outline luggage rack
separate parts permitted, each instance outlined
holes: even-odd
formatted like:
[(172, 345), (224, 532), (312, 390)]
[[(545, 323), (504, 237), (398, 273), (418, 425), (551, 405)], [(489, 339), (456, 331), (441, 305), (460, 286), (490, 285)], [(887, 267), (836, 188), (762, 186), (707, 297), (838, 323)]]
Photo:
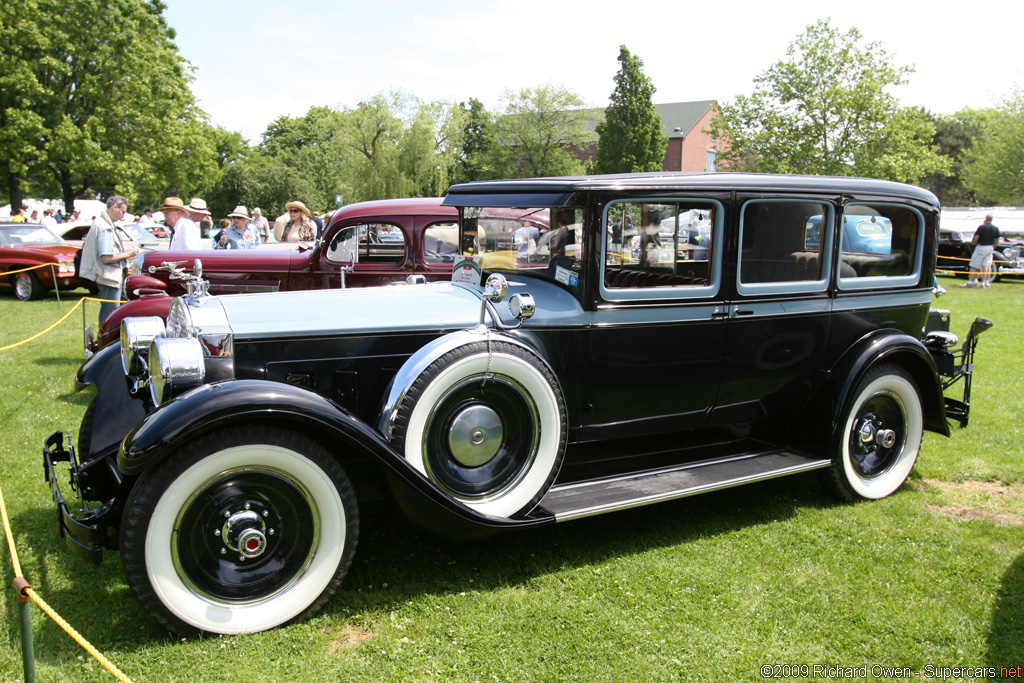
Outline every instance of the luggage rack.
[(940, 378), (943, 391), (963, 380), (963, 400), (945, 397), (945, 413), (947, 418), (958, 422), (962, 429), (968, 425), (975, 350), (980, 334), (994, 326), (990, 320), (978, 317), (974, 320), (962, 345), (957, 349), (952, 348), (958, 341), (957, 336), (947, 331), (934, 331), (927, 334), (924, 342), (933, 357)]

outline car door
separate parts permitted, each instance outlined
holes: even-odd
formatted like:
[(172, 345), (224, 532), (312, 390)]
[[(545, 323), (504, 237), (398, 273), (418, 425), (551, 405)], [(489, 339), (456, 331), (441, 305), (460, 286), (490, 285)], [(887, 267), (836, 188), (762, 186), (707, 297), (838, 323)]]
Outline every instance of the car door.
[(740, 196), (736, 243), (729, 259), (737, 265), (729, 283), (728, 304), (729, 323), (720, 391), (710, 423), (754, 433), (759, 422), (764, 421), (772, 428), (785, 429), (785, 421), (769, 422), (773, 414), (791, 414), (812, 394), (811, 389), (822, 378), (814, 372), (828, 342), (832, 298), (829, 291), (835, 224), (834, 202), (822, 196), (773, 198)]
[(387, 285), (402, 281), (413, 272), (413, 260), (411, 254), (411, 236), (414, 220), (414, 216), (382, 216), (378, 217), (354, 218), (344, 224), (335, 226), (322, 245), (314, 267), (313, 279), (320, 281), (316, 288), (340, 288), (344, 279), (345, 287), (361, 287)]
[[(722, 287), (722, 260), (724, 241), (724, 205), (720, 199), (700, 197), (675, 200), (655, 199), (614, 200), (605, 205), (602, 225), (608, 228), (603, 239), (599, 293), (591, 331), (589, 413), (581, 433), (584, 440), (628, 439), (627, 449), (643, 450), (663, 436), (702, 428), (717, 396), (728, 321)], [(691, 250), (690, 235), (692, 230), (703, 230), (703, 241)]]

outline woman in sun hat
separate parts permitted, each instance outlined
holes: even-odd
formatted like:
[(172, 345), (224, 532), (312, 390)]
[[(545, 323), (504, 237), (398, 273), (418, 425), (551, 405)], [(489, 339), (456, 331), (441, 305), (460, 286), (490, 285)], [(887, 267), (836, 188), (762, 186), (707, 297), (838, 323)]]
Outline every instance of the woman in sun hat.
[(311, 217), (311, 211), (300, 201), (293, 201), (286, 204), (286, 209), (289, 215), (290, 222), (285, 225), (279, 241), (286, 242), (310, 242), (316, 239), (316, 229)]
[(253, 249), (258, 246), (259, 240), (254, 229), (248, 224), (249, 216), (245, 205), (238, 205), (228, 216), (234, 223), (220, 233), (220, 237), (216, 245), (216, 249)]

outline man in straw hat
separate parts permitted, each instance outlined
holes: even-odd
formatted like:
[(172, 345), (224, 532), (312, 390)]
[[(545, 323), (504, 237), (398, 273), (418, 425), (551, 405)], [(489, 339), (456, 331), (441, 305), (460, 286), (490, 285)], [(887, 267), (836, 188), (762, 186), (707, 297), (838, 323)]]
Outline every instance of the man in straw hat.
[(245, 205), (239, 205), (227, 216), (233, 220), (233, 224), (221, 232), (219, 240), (214, 248), (221, 249), (253, 249), (258, 246), (259, 240), (254, 229), (248, 224), (249, 216)]
[[(182, 200), (176, 197), (169, 197), (164, 200), (164, 204), (160, 210), (164, 213), (166, 224), (172, 228), (173, 235), (168, 248), (172, 250), (197, 250), (201, 248), (199, 228), (191, 217), (192, 209), (191, 205), (187, 207), (183, 204)], [(205, 202), (193, 198), (192, 202), (203, 213), (209, 214), (205, 209)]]

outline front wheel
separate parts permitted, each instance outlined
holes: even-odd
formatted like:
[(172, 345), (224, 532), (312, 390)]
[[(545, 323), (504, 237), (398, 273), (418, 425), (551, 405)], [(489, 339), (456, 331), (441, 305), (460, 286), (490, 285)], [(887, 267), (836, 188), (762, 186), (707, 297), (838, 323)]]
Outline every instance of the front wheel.
[(33, 272), (22, 272), (14, 276), (14, 291), (17, 298), (22, 301), (27, 301), (41, 298), (45, 292), (45, 288), (42, 285), (37, 275)]
[(826, 481), (834, 493), (847, 500), (878, 499), (890, 495), (905, 482), (916, 461), (923, 437), (923, 413), (920, 396), (912, 377), (902, 367), (887, 364), (874, 368), (861, 380), (837, 433), (833, 462)]
[(321, 445), (301, 434), (273, 427), (229, 428), (190, 442), (139, 479), (128, 499), (120, 537), (122, 559), (128, 581), (145, 608), (159, 621), (175, 632), (229, 634), (261, 631), (314, 614), (332, 596), (352, 561), (358, 534), (358, 511), (352, 486), (343, 470)]

